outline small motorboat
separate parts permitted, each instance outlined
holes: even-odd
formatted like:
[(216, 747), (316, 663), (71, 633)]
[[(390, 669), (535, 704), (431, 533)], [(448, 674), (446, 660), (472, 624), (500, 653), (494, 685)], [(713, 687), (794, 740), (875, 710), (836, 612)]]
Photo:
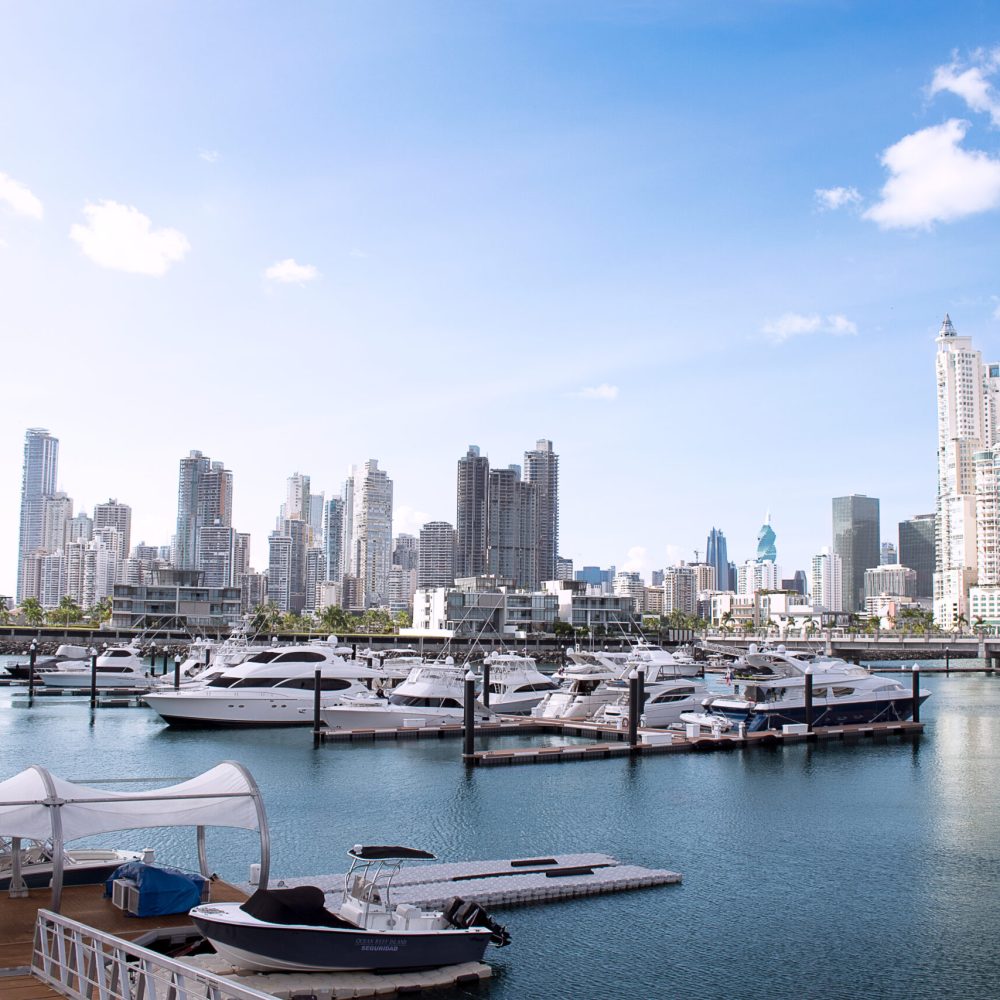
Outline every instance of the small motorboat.
[[(142, 860), (152, 862), (153, 851), (136, 852), (108, 849), (71, 849), (63, 852), (63, 884), (68, 886), (79, 885), (96, 885), (104, 882), (113, 871), (125, 862)], [(52, 880), (54, 864), (54, 849), (52, 843), (33, 840), (21, 840), (20, 845), (20, 875), (24, 886), (29, 889), (47, 887)], [(13, 839), (3, 836), (0, 840), (0, 891), (10, 890), (13, 873)]]
[(347, 853), (352, 861), (341, 893), (326, 893), (317, 886), (276, 889), (259, 888), (245, 903), (214, 903), (197, 906), (189, 912), (196, 926), (221, 956), (238, 968), (259, 971), (322, 971), (426, 969), (480, 960), (489, 943), (501, 947), (509, 943), (509, 933), (478, 904), (455, 897), (439, 912), (404, 903), (395, 904), (391, 897), (392, 882), (406, 860), (434, 860), (430, 852), (406, 847), (356, 845)]

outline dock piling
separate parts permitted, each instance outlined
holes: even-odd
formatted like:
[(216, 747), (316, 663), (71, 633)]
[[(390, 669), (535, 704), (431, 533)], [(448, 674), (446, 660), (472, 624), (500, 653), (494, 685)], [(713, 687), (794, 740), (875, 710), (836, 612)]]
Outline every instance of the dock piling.
[(314, 742), (318, 743), (320, 739), (321, 723), (321, 670), (317, 668), (314, 672), (313, 705), (313, 732)]
[(812, 732), (813, 726), (813, 676), (811, 667), (805, 667), (804, 684), (805, 716), (805, 721), (808, 731)]
[(163, 656), (162, 673), (164, 676), (167, 674), (169, 667), (169, 654), (167, 650), (165, 650)]
[(90, 665), (90, 709), (96, 708), (97, 700), (97, 654), (95, 649), (91, 648)]
[(178, 690), (180, 686), (180, 669), (182, 660), (180, 654), (176, 654), (174, 658), (174, 691)]
[(466, 762), (470, 762), (474, 756), (475, 696), (475, 675), (470, 668), (465, 675), (464, 692), (464, 718), (463, 741), (463, 758)]
[(638, 691), (639, 684), (637, 672), (634, 668), (629, 674), (628, 680), (629, 685), (628, 741), (631, 748), (635, 749), (638, 741), (638, 720), (639, 714)]
[(35, 641), (31, 642), (29, 649), (28, 695), (29, 707), (33, 701), (35, 677), (35, 667), (37, 651), (37, 645)]
[(490, 703), (490, 664), (487, 657), (483, 662), (483, 675), (482, 698), (485, 707), (489, 709)]
[(920, 672), (918, 664), (914, 663), (912, 670), (912, 698), (913, 702), (912, 721), (918, 723), (920, 719), (919, 688), (919, 682)]

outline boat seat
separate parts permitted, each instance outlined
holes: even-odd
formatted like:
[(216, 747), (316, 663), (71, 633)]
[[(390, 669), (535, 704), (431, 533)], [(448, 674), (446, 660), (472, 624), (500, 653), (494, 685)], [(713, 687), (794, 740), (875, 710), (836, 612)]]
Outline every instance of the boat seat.
[(293, 888), (275, 889), (259, 889), (241, 905), (240, 909), (259, 920), (271, 923), (289, 925), (295, 924), (315, 926), (354, 928), (358, 925), (333, 913), (325, 907), (325, 894), (321, 888), (307, 885)]

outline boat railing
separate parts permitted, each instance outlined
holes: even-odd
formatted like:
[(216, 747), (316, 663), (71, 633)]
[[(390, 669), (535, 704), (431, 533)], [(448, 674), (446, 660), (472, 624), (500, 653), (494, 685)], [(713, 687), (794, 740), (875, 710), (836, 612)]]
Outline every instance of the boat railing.
[(188, 998), (192, 1000), (273, 1000), (273, 995), (235, 983), (230, 979), (199, 969), (48, 910), (40, 909), (37, 914), (31, 969), (33, 975), (59, 993), (74, 1000), (148, 1000), (152, 998)]

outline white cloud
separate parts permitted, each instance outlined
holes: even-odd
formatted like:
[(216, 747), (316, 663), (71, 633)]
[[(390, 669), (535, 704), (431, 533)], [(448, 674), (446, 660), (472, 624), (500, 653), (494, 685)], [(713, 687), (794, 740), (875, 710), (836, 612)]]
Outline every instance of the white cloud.
[(935, 222), (948, 222), (992, 209), (1000, 205), (1000, 161), (981, 151), (967, 150), (960, 146), (970, 123), (957, 119), (951, 119), (943, 124), (926, 128), (905, 137), (884, 152), (881, 161), (891, 174), (881, 191), (881, 200), (863, 214), (883, 228), (927, 228)]
[(0, 171), (0, 203), (7, 205), (10, 210), (17, 214), (40, 220), (42, 219), (44, 212), (42, 202), (24, 185)]
[(604, 383), (599, 385), (584, 387), (578, 391), (568, 394), (576, 398), (609, 401), (617, 399), (619, 392), (618, 386)]
[(994, 125), (1000, 126), (1000, 96), (993, 87), (989, 80), (1000, 68), (1000, 47), (988, 52), (978, 50), (972, 53), (969, 63), (963, 64), (955, 54), (950, 64), (937, 67), (927, 93), (932, 97), (940, 92), (949, 92), (961, 98), (971, 110), (989, 114)]
[(846, 206), (860, 203), (862, 199), (858, 190), (853, 187), (838, 186), (830, 189), (815, 189), (815, 197), (821, 210), (836, 210)]
[(1000, 320), (1000, 305), (997, 305), (993, 312), (993, 318)]
[(628, 549), (626, 561), (620, 569), (625, 572), (639, 572), (645, 580), (648, 574), (649, 562), (649, 557), (647, 549), (642, 546), (633, 546)]
[(221, 159), (221, 153), (216, 150), (199, 150), (198, 157), (209, 163), (213, 164), (217, 162)]
[(349, 251), (349, 256), (353, 258), (362, 259), (367, 259), (370, 255), (365, 251), (358, 248), (354, 248)]
[(315, 266), (298, 264), (292, 257), (277, 262), (265, 270), (264, 275), (268, 280), (280, 283), (301, 285), (314, 280), (320, 275)]
[(132, 273), (153, 276), (162, 276), (172, 264), (181, 261), (190, 249), (190, 244), (183, 234), (172, 228), (153, 229), (150, 219), (133, 206), (107, 200), (97, 203), (87, 203), (84, 208), (86, 224), (74, 224), (70, 230), (70, 238), (78, 244), (83, 254), (100, 266)]
[(857, 324), (841, 314), (834, 314), (823, 317), (818, 314), (801, 314), (788, 312), (773, 320), (767, 322), (760, 328), (764, 338), (775, 345), (780, 345), (797, 336), (817, 334), (840, 335), (857, 335)]
[(394, 536), (403, 533), (419, 536), (420, 529), (428, 522), (434, 519), (429, 514), (404, 504), (393, 506), (393, 528)]

